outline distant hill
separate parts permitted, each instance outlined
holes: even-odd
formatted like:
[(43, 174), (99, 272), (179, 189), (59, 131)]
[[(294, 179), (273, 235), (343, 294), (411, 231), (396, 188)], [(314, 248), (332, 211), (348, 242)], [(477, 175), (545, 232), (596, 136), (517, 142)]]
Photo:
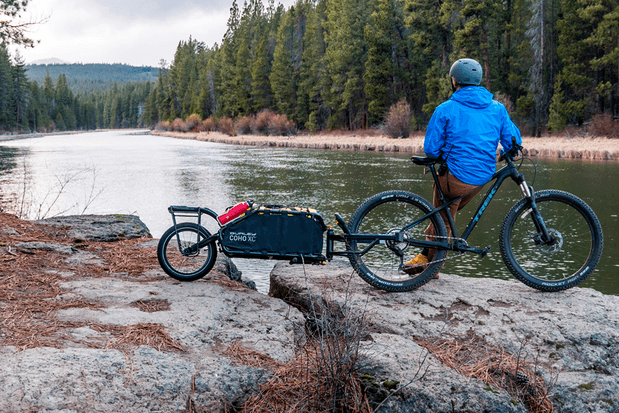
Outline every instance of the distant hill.
[(49, 58), (47, 59), (41, 59), (28, 63), (30, 65), (40, 65), (59, 64), (70, 64), (70, 63), (57, 58)]
[(41, 86), (44, 78), (48, 72), (55, 84), (59, 75), (62, 74), (66, 75), (68, 86), (73, 92), (86, 91), (91, 91), (97, 89), (104, 90), (112, 87), (114, 83), (121, 84), (131, 82), (156, 81), (159, 70), (158, 68), (142, 66), (138, 67), (122, 64), (36, 64), (32, 65), (26, 65), (28, 79), (36, 81)]

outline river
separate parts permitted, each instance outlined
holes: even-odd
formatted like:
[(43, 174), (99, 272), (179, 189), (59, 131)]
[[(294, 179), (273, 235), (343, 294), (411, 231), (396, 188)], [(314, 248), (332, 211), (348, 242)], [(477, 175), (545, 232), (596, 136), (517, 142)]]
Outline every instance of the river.
[[(149, 228), (154, 237), (159, 237), (172, 223), (166, 208), (171, 205), (206, 206), (220, 213), (228, 206), (247, 199), (262, 203), (312, 207), (320, 211), (327, 225), (334, 225), (333, 213), (338, 212), (347, 220), (366, 198), (378, 192), (390, 189), (405, 189), (431, 199), (431, 177), (422, 175), (422, 168), (411, 164), (409, 155), (378, 153), (247, 147), (152, 136), (143, 131), (108, 131), (0, 142), (0, 202), (33, 218), (63, 214), (137, 214)], [(619, 260), (617, 256), (619, 225), (619, 165), (615, 162), (586, 162), (570, 160), (524, 162), (521, 170), (536, 190), (554, 188), (572, 192), (587, 202), (597, 214), (602, 224), (605, 238), (604, 254), (598, 268), (581, 286), (590, 287), (608, 294), (619, 294)], [(448, 260), (442, 271), (472, 277), (512, 278), (501, 259), (498, 244), (498, 232), (505, 214), (520, 197), (519, 189), (507, 181), (488, 208), (469, 240), (469, 244), (482, 247), (493, 246), (485, 259), (470, 255)], [(268, 292), (269, 273), (275, 262), (264, 260), (233, 259), (245, 276), (255, 281), (260, 291)], [(467, 224), (474, 209), (474, 202), (457, 216), (460, 230)]]

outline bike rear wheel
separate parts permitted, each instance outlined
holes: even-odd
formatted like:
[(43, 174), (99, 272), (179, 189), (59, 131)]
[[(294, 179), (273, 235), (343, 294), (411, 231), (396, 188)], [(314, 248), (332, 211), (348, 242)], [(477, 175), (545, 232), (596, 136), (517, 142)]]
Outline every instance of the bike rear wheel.
[(203, 227), (194, 223), (181, 223), (165, 231), (158, 244), (157, 254), (159, 262), (164, 271), (173, 278), (182, 281), (193, 281), (203, 277), (211, 270), (215, 263), (217, 251), (214, 240), (201, 249), (195, 248), (198, 242), (208, 238), (211, 234)]
[(591, 208), (579, 198), (567, 192), (555, 190), (546, 190), (535, 193), (535, 202), (553, 243), (542, 243), (538, 231), (533, 223), (531, 203), (528, 199), (523, 199), (512, 208), (505, 218), (500, 231), (500, 248), (502, 256), (508, 268), (517, 279), (529, 286), (544, 291), (561, 291), (575, 286), (586, 279), (593, 271), (599, 262), (603, 248), (603, 234), (599, 220)]
[[(409, 242), (383, 241), (371, 247), (369, 251), (362, 253), (372, 242), (351, 240), (349, 247), (352, 252), (349, 256), (351, 264), (360, 277), (371, 285), (384, 290), (397, 292), (414, 290), (429, 281), (440, 269), (447, 254), (447, 250), (438, 250), (433, 261), (421, 273), (414, 275), (405, 274), (402, 265), (421, 252), (421, 248), (412, 246)], [(352, 233), (382, 234), (395, 234), (408, 225), (432, 211), (433, 207), (429, 202), (415, 194), (404, 191), (387, 191), (375, 195), (365, 201), (352, 216), (349, 226)], [(404, 237), (408, 239), (425, 240), (424, 230), (431, 221), (434, 225), (437, 233), (436, 241), (446, 241), (447, 233), (442, 217), (437, 213), (405, 231)]]

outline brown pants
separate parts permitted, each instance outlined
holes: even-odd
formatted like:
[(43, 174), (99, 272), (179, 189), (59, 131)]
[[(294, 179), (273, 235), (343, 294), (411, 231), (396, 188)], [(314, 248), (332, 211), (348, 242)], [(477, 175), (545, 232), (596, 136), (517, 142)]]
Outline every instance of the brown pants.
[[(461, 200), (455, 202), (448, 207), (455, 222), (457, 212), (469, 203), (481, 190), (483, 186), (477, 186), (464, 183), (448, 172), (444, 175), (439, 177), (439, 183), (447, 202), (466, 194)], [(436, 235), (434, 226), (431, 224), (424, 230), (428, 241), (446, 241), (431, 236)], [(438, 189), (434, 183), (433, 190), (433, 204), (435, 208), (442, 206)], [(441, 213), (449, 234), (447, 235), (451, 236), (451, 229), (445, 208)], [(430, 249), (428, 255), (429, 261), (432, 261), (437, 249)]]

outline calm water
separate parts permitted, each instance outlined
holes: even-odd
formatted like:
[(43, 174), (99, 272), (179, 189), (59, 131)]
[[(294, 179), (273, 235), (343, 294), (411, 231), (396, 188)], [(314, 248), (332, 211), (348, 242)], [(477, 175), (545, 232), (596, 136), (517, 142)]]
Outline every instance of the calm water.
[[(100, 132), (0, 142), (0, 185), (2, 200), (22, 209), (34, 219), (37, 215), (80, 214), (87, 206), (86, 213), (126, 213), (139, 215), (155, 237), (159, 237), (172, 223), (166, 208), (170, 205), (202, 205), (221, 213), (233, 203), (251, 199), (257, 202), (312, 207), (320, 211), (327, 225), (334, 225), (333, 212), (339, 212), (347, 221), (364, 199), (378, 192), (390, 189), (403, 189), (418, 193), (427, 199), (431, 199), (431, 177), (422, 175), (422, 169), (412, 164), (409, 157), (370, 153), (258, 148), (200, 142), (137, 134), (129, 132)], [(536, 190), (551, 188), (566, 190), (584, 199), (598, 214), (604, 231), (605, 243), (603, 258), (597, 270), (582, 286), (591, 287), (609, 294), (619, 294), (619, 259), (617, 255), (619, 224), (619, 164), (615, 162), (601, 163), (570, 161), (536, 161), (536, 168), (529, 162), (524, 163), (521, 170)], [(469, 244), (482, 247), (492, 246), (491, 252), (483, 260), (470, 254), (448, 261), (442, 271), (474, 277), (511, 278), (501, 259), (498, 244), (498, 232), (506, 212), (521, 197), (518, 188), (506, 181), (469, 239)], [(268, 278), (273, 261), (234, 259), (244, 276), (255, 281), (262, 292), (268, 291)], [(460, 231), (468, 222), (475, 208), (473, 203), (457, 217)]]

